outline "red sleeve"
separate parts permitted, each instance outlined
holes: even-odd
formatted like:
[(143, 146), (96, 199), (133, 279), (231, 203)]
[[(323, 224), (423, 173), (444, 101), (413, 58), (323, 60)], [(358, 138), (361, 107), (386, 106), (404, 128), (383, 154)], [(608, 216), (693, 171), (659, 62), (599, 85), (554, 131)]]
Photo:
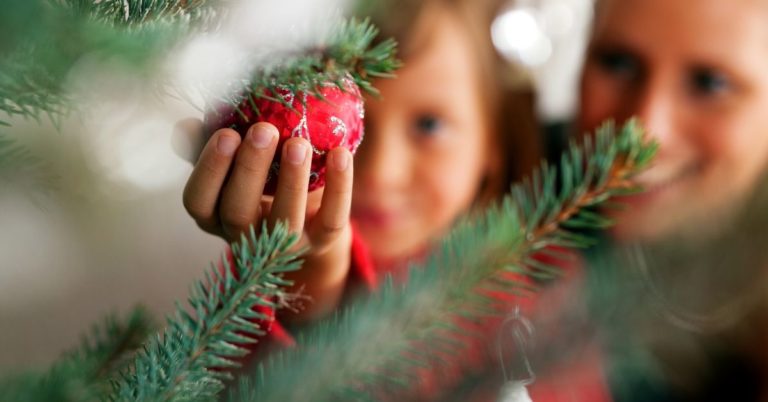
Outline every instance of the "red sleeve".
[[(552, 375), (541, 378), (533, 384), (530, 390), (534, 400), (553, 402), (567, 401), (584, 402), (610, 402), (611, 398), (608, 388), (599, 348), (594, 347), (588, 349), (583, 356), (561, 367)], [(351, 249), (351, 265), (342, 303), (347, 303), (355, 291), (373, 291), (377, 286), (376, 270), (367, 246), (353, 227)], [(267, 331), (266, 335), (260, 338), (258, 343), (250, 346), (252, 352), (243, 363), (247, 364), (261, 359), (270, 350), (296, 346), (295, 340), (280, 322), (276, 320), (274, 310), (264, 306), (258, 306), (257, 310), (269, 317), (261, 326)], [(581, 271), (580, 261), (565, 261), (547, 254), (535, 256), (539, 261), (561, 266), (567, 279), (572, 279), (578, 276)], [(537, 297), (522, 298), (506, 294), (497, 295), (504, 299), (511, 299), (531, 314), (537, 307), (541, 308)], [(431, 375), (428, 371), (420, 375), (420, 382), (428, 384)], [(522, 276), (516, 279), (533, 286), (529, 278)], [(228, 255), (230, 263), (234, 262), (230, 251)], [(434, 384), (440, 384), (440, 380), (433, 377)]]

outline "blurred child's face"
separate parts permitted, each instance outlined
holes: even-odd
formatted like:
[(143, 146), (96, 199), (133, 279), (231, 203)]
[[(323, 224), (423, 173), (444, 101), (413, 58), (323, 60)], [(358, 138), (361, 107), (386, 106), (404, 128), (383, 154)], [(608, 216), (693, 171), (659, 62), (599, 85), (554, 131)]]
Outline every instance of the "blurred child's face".
[(763, 0), (601, 0), (590, 49), (583, 73), (580, 122), (582, 130), (591, 130), (605, 119), (624, 120), (636, 115), (660, 144), (660, 152), (654, 166), (639, 178), (649, 191), (644, 195), (628, 197), (629, 209), (621, 214), (616, 233), (620, 239), (653, 239), (682, 228), (684, 223), (696, 218), (708, 217), (746, 194), (758, 179), (768, 160), (768, 7)]
[(375, 259), (382, 261), (396, 261), (423, 252), (432, 240), (444, 234), (458, 216), (469, 209), (490, 166), (489, 149), (490, 130), (482, 101), (478, 68), (469, 36), (459, 21), (448, 11), (439, 8), (425, 11), (410, 39), (420, 45), (404, 60), (405, 64), (395, 80), (383, 80), (376, 83), (381, 92), (381, 99), (368, 99), (366, 111), (366, 137), (355, 158), (355, 178), (352, 214), (358, 230), (368, 244)]

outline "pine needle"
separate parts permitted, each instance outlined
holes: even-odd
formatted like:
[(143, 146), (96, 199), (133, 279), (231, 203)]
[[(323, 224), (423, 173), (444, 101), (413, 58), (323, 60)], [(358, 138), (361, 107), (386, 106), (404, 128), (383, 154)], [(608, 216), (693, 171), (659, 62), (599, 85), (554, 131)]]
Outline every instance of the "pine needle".
[(278, 308), (272, 300), (283, 295), (284, 280), (281, 274), (300, 269), (299, 253), (291, 250), (298, 238), (289, 233), (285, 225), (279, 223), (271, 233), (267, 233), (266, 226), (258, 238), (252, 228), (248, 238), (243, 236), (240, 243), (232, 246), (235, 263), (231, 268), (225, 257), (222, 270), (212, 266), (204, 281), (196, 282), (192, 287), (189, 299), (190, 311), (179, 306), (174, 316), (167, 319), (168, 325), (165, 331), (150, 340), (138, 354), (130, 369), (124, 371), (116, 381), (110, 401), (213, 401), (224, 386), (223, 381), (231, 378), (230, 370), (239, 366), (237, 359), (248, 353), (246, 348), (267, 332), (264, 326), (271, 319), (253, 309), (260, 304)]
[[(218, 1), (124, 0), (9, 0), (10, 4), (4, 4), (0, 23), (6, 23), (7, 29), (0, 28), (0, 96), (0, 112), (35, 120), (47, 115), (55, 122), (72, 110), (72, 99), (65, 89), (67, 75), (76, 62), (85, 56), (119, 61), (135, 67), (147, 66), (181, 39), (193, 33), (214, 26)], [(18, 21), (29, 21), (33, 17), (36, 23), (19, 24)], [(8, 122), (0, 118), (0, 124)]]
[(35, 155), (28, 149), (6, 135), (0, 132), (0, 186), (7, 188), (13, 186), (25, 190), (30, 189), (30, 198), (35, 201), (37, 192), (32, 193), (32, 190), (43, 189), (44, 196), (49, 190), (55, 190), (58, 176), (53, 173), (53, 170), (46, 161)]
[(72, 402), (103, 401), (109, 390), (109, 380), (113, 374), (121, 369), (132, 352), (142, 344), (154, 327), (144, 309), (136, 308), (125, 321), (120, 321), (113, 315), (106, 318), (103, 323), (94, 327), (90, 337), (84, 338), (80, 347), (67, 353), (55, 363), (47, 373), (40, 374), (28, 373), (7, 380), (0, 384), (0, 400), (20, 402), (45, 402), (49, 401)]
[[(343, 81), (350, 78), (362, 91), (377, 97), (380, 92), (370, 83), (373, 79), (394, 77), (394, 71), (400, 67), (402, 63), (396, 58), (397, 44), (392, 38), (373, 44), (379, 33), (378, 29), (367, 19), (361, 21), (353, 18), (342, 22), (332, 33), (314, 48), (305, 50), (300, 53), (283, 56), (282, 61), (266, 66), (256, 67), (245, 89), (234, 97), (215, 100), (210, 102), (217, 106), (211, 110), (221, 110), (229, 113), (232, 108), (237, 108), (246, 97), (264, 99), (280, 103), (289, 108), (294, 107), (279, 94), (281, 90), (292, 93), (307, 93), (322, 100), (321, 89), (330, 84), (335, 85), (343, 91), (349, 90)], [(275, 55), (276, 60), (282, 57)]]
[(241, 381), (239, 388), (228, 395), (231, 402), (305, 400), (320, 401), (373, 400), (389, 392), (403, 391), (415, 382), (411, 376), (421, 366), (440, 367), (443, 360), (457, 358), (444, 352), (467, 337), (465, 326), (456, 323), (478, 320), (493, 314), (494, 300), (483, 290), (500, 288), (509, 293), (519, 292), (523, 285), (516, 279), (505, 279), (502, 273), (511, 268), (515, 272), (529, 272), (543, 278), (554, 278), (559, 268), (541, 263), (531, 264), (531, 257), (537, 251), (550, 246), (564, 245), (573, 248), (586, 247), (592, 243), (592, 238), (569, 230), (566, 224), (576, 221), (599, 228), (605, 223), (588, 211), (614, 195), (634, 188), (630, 178), (648, 165), (657, 147), (648, 141), (639, 127), (633, 121), (617, 132), (612, 123), (602, 127), (592, 139), (579, 146), (572, 144), (558, 173), (564, 185), (557, 187), (555, 170), (544, 165), (526, 184), (516, 186), (500, 205), (488, 211), (482, 219), (461, 225), (424, 266), (411, 268), (408, 280), (403, 286), (389, 281), (372, 297), (354, 305), (339, 315), (302, 335), (299, 339), (300, 349), (282, 351), (261, 364), (249, 379)]

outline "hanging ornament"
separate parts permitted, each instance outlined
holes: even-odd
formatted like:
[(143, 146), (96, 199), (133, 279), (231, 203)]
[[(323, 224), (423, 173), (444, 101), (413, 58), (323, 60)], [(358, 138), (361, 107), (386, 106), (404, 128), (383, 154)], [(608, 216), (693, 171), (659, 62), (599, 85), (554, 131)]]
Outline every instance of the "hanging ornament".
[[(505, 382), (500, 391), (499, 395), (498, 402), (533, 402), (528, 392), (527, 387), (535, 381), (535, 376), (526, 353), (532, 348), (534, 329), (532, 323), (520, 313), (520, 307), (516, 306), (514, 312), (503, 322), (498, 335), (497, 342), (498, 355), (503, 376)], [(508, 355), (516, 356), (520, 358), (526, 371), (525, 378), (516, 379), (511, 371), (508, 371), (505, 362)], [(514, 341), (513, 346), (515, 347), (514, 352), (510, 354), (505, 354), (504, 347), (508, 344), (506, 335), (511, 335)]]
[(393, 78), (393, 72), (402, 65), (395, 57), (397, 44), (393, 39), (377, 40), (378, 30), (369, 20), (344, 20), (324, 38), (318, 38), (318, 42), (295, 54), (275, 54), (271, 63), (254, 63), (250, 77), (242, 82), (237, 80), (228, 85), (239, 96), (206, 100), (205, 130), (208, 135), (221, 128), (231, 128), (244, 136), (252, 125), (259, 122), (267, 122), (275, 125), (280, 135), (278, 146), (264, 190), (264, 195), (273, 195), (275, 191), (282, 147), (289, 138), (298, 137), (306, 139), (313, 148), (308, 192), (325, 185), (325, 177), (327, 153), (336, 147), (344, 147), (354, 154), (362, 140), (364, 128), (364, 113), (363, 92), (375, 96), (379, 94), (372, 83), (372, 79)]
[(519, 381), (507, 381), (502, 387), (499, 397), (499, 402), (533, 402), (528, 392), (526, 387), (526, 383)]
[(281, 147), (291, 137), (301, 137), (310, 142), (313, 150), (309, 186), (309, 192), (325, 185), (326, 153), (337, 147), (346, 147), (353, 154), (363, 139), (364, 129), (364, 107), (362, 94), (352, 78), (346, 77), (338, 83), (326, 83), (317, 89), (318, 96), (307, 91), (292, 91), (286, 88), (278, 88), (275, 94), (269, 93), (262, 97), (247, 94), (237, 107), (226, 106), (219, 110), (214, 110), (207, 113), (205, 121), (206, 131), (210, 134), (220, 128), (232, 128), (243, 136), (252, 125), (258, 122), (268, 122), (276, 126), (280, 134), (278, 146), (263, 194), (273, 195), (276, 189), (277, 175), (280, 165)]

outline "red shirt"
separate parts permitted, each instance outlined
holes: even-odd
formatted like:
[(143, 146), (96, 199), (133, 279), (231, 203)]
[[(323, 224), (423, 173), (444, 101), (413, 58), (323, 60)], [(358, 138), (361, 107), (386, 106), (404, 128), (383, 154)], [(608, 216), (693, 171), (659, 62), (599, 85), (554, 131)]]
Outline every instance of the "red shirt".
[[(528, 388), (533, 402), (607, 402), (612, 400), (603, 368), (599, 347), (594, 344), (588, 344), (577, 353), (571, 355), (567, 361), (559, 362), (544, 375), (537, 373), (537, 379)], [(452, 370), (441, 369), (439, 373), (425, 369), (418, 372), (422, 390), (415, 399), (422, 400), (435, 399), (436, 390), (444, 389), (451, 376), (446, 374), (453, 371), (457, 381), (466, 369), (473, 366), (489, 368), (488, 358), (493, 359), (493, 348), (489, 349), (487, 344), (468, 345), (467, 350), (471, 351), (477, 349), (478, 353), (472, 353), (463, 357), (472, 356), (466, 361), (462, 361)], [(345, 297), (356, 289), (362, 288), (370, 292), (375, 291), (378, 285), (379, 277), (367, 247), (361, 237), (353, 230), (351, 253), (351, 266), (345, 293)], [(539, 314), (542, 310), (552, 310), (552, 306), (570, 302), (560, 294), (561, 290), (554, 288), (548, 290), (546, 303), (542, 303), (540, 298), (511, 296), (501, 294), (497, 297), (507, 305), (519, 306), (525, 316)], [(265, 307), (258, 307), (260, 311), (273, 317), (266, 325), (268, 334), (263, 337), (254, 349), (256, 359), (260, 357), (264, 345), (269, 345), (268, 350), (277, 347), (293, 347), (297, 344), (294, 339), (281, 323), (274, 318), (274, 312)], [(498, 380), (501, 376), (500, 364), (491, 376), (497, 381), (490, 381), (488, 386), (471, 395), (468, 400), (495, 401), (501, 384)], [(561, 282), (576, 283), (581, 279), (581, 264), (564, 267), (565, 277)], [(501, 319), (487, 323), (487, 327), (498, 329)], [(518, 280), (531, 282), (527, 277), (520, 276)], [(568, 333), (555, 336), (567, 337)]]

